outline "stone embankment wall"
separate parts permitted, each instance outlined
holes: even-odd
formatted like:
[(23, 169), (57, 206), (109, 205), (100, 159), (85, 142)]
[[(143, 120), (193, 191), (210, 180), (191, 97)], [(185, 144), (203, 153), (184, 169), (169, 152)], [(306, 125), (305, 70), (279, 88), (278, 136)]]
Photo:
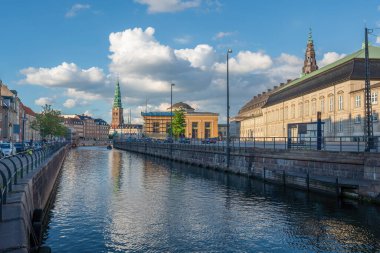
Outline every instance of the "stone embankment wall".
[[(31, 252), (33, 245), (38, 245), (42, 225), (41, 220), (47, 207), (64, 159), (68, 150), (68, 146), (61, 148), (43, 162), (37, 167), (31, 168), (30, 172), (22, 178), (19, 178), (17, 184), (13, 185), (12, 191), (8, 193), (7, 202), (3, 207), (2, 220), (0, 223), (0, 252)], [(17, 167), (20, 164), (16, 163)], [(12, 158), (16, 161), (18, 159)]]
[(226, 167), (226, 154), (222, 147), (213, 147), (212, 144), (204, 145), (172, 144), (172, 148), (169, 144), (141, 143), (125, 143), (117, 142), (113, 146), (116, 148), (174, 160), (200, 166), (234, 173), (282, 184), (307, 190), (328, 193), (340, 196), (343, 195), (355, 198), (364, 199), (380, 203), (380, 155), (377, 153), (361, 153), (322, 151), (300, 150), (276, 150), (252, 148), (250, 149), (240, 149), (236, 148), (232, 150), (230, 158), (230, 166)]

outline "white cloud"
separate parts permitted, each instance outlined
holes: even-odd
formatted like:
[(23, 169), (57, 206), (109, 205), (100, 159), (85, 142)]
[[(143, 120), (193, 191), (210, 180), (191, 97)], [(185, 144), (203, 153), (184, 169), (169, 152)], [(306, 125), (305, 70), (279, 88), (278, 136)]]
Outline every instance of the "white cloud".
[(376, 39), (376, 43), (380, 44), (380, 36), (377, 36)]
[(322, 67), (332, 63), (340, 59), (341, 59), (347, 55), (345, 54), (339, 54), (335, 52), (328, 52), (324, 54), (322, 60), (321, 60), (317, 63), (319, 67)]
[(73, 99), (68, 99), (64, 102), (63, 106), (67, 108), (72, 108), (76, 106), (76, 101)]
[[(148, 111), (166, 110), (170, 103), (170, 83), (176, 84), (173, 90), (173, 103), (182, 101), (189, 104), (198, 110), (220, 113), (220, 120), (225, 119), (226, 75), (226, 51), (221, 52), (207, 44), (200, 44), (190, 48), (175, 49), (159, 42), (155, 37), (155, 32), (154, 28), (149, 27), (145, 29), (139, 28), (130, 29), (110, 34), (109, 74), (105, 75), (101, 69), (96, 67), (86, 69), (82, 69), (73, 63), (63, 63), (58, 66), (50, 68), (29, 68), (21, 71), (25, 76), (23, 83), (43, 85), (48, 88), (63, 87), (65, 91), (61, 93), (60, 98), (64, 98), (64, 106), (69, 107), (75, 105), (79, 113), (91, 107), (91, 111), (109, 109), (112, 105), (115, 81), (111, 77), (119, 76), (124, 108), (131, 108), (134, 122), (141, 122), (140, 112), (145, 110), (145, 98), (149, 100)], [(240, 108), (255, 94), (289, 79), (299, 77), (303, 63), (303, 59), (285, 53), (273, 58), (264, 52), (260, 51), (241, 51), (230, 54), (230, 93), (231, 115), (235, 115)], [(110, 116), (108, 111), (102, 116), (109, 120)]]
[(110, 47), (111, 55), (108, 57), (111, 59), (110, 70), (114, 75), (118, 75), (123, 86), (127, 88), (129, 94), (141, 93), (142, 89), (148, 95), (151, 93), (164, 93), (170, 90), (170, 83), (174, 82), (178, 85), (177, 89), (181, 88), (185, 89), (201, 87), (210, 81), (210, 74), (205, 74), (200, 68), (207, 63), (202, 56), (196, 57), (194, 56), (204, 49), (209, 52), (208, 46), (203, 46), (189, 51), (174, 50), (168, 46), (160, 44), (154, 36), (155, 29), (149, 27), (144, 30), (140, 28), (128, 29), (118, 33), (111, 33), (110, 38)]
[(36, 105), (43, 106), (47, 104), (48, 105), (52, 105), (54, 103), (54, 99), (53, 98), (45, 97), (41, 97), (39, 98), (34, 101)]
[(182, 11), (186, 9), (192, 8), (199, 7), (201, 3), (201, 0), (149, 0), (135, 0), (135, 2), (146, 5), (148, 5), (148, 13), (156, 13), (173, 12), (177, 12)]
[(49, 68), (37, 68), (31, 67), (24, 69), (20, 71), (26, 77), (20, 82), (24, 83), (29, 84), (39, 85), (47, 87), (55, 86), (58, 87), (76, 87), (79, 85), (86, 85), (97, 84), (101, 83), (105, 81), (105, 77), (102, 69), (96, 67), (92, 67), (88, 69), (80, 69), (76, 64), (63, 62), (62, 64), (55, 67)]
[[(257, 70), (263, 70), (267, 69), (271, 67), (273, 62), (270, 56), (265, 54), (261, 52), (242, 51), (237, 54), (237, 57), (231, 57), (229, 61), (229, 68), (231, 73), (243, 74), (250, 73)], [(221, 73), (226, 72), (226, 63), (216, 63), (214, 67), (216, 71)]]
[(89, 100), (93, 101), (97, 100), (102, 99), (101, 95), (99, 94), (95, 94), (90, 92), (82, 91), (78, 90), (74, 88), (68, 88), (66, 92), (65, 93), (66, 96), (73, 98), (77, 100)]
[(89, 9), (91, 8), (91, 6), (87, 4), (74, 4), (71, 8), (65, 15), (65, 17), (70, 18), (71, 18), (77, 15), (79, 11)]
[(167, 46), (161, 45), (153, 36), (155, 32), (154, 28), (149, 27), (144, 30), (140, 28), (128, 29), (122, 32), (111, 33), (109, 37), (110, 43), (110, 51), (112, 54), (108, 57), (112, 60), (110, 67), (111, 71), (115, 73), (121, 73), (124, 71), (124, 67), (127, 66), (131, 72), (137, 71), (141, 71), (143, 66), (147, 67), (152, 70), (157, 67), (172, 63), (175, 59), (172, 50)]
[(212, 66), (216, 59), (214, 49), (210, 46), (206, 44), (200, 44), (202, 45), (198, 45), (193, 49), (185, 49), (175, 50), (175, 55), (179, 58), (190, 62), (191, 66), (195, 68), (199, 68), (203, 70), (205, 70)]
[(279, 82), (283, 82), (287, 79), (293, 79), (299, 77), (300, 73), (301, 73), (303, 64), (303, 60), (293, 55), (285, 54), (287, 53), (282, 53), (279, 57), (274, 59), (274, 63), (272, 67), (267, 71), (267, 75), (274, 80), (276, 80), (279, 84)]
[(225, 37), (230, 36), (234, 33), (231, 32), (221, 32), (217, 33), (214, 37), (214, 39), (221, 39)]
[(192, 38), (191, 36), (187, 35), (184, 36), (175, 38), (174, 37), (174, 41), (179, 44), (187, 44), (191, 42)]

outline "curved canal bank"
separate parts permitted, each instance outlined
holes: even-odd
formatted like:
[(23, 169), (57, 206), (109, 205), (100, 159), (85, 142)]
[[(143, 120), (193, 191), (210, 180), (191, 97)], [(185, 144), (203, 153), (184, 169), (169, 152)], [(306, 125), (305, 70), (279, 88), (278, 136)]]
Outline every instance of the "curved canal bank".
[(276, 150), (256, 148), (231, 148), (229, 167), (226, 162), (226, 152), (224, 146), (175, 144), (149, 143), (134, 141), (114, 141), (114, 148), (145, 154), (186, 163), (247, 176), (284, 185), (303, 189), (309, 191), (320, 192), (338, 196), (343, 196), (380, 203), (380, 156), (376, 153), (360, 153), (325, 151), (299, 150)]
[[(15, 172), (6, 188), (3, 188), (6, 184), (2, 184), (2, 189), (6, 189), (0, 206), (2, 213), (0, 225), (0, 252), (13, 252), (17, 253), (34, 252), (41, 243), (43, 221), (50, 199), (51, 195), (68, 149), (68, 147), (57, 144), (46, 149), (34, 152), (31, 154), (20, 155), (0, 160), (0, 172)], [(2, 176), (9, 174), (3, 173)]]
[(50, 213), (50, 221), (45, 236), (45, 243), (53, 248), (54, 252), (182, 252), (196, 251), (213, 252), (376, 252), (380, 250), (380, 211), (377, 206), (337, 199), (271, 184), (246, 177), (217, 171), (124, 151), (93, 147), (82, 147), (70, 151), (63, 166), (55, 201)]

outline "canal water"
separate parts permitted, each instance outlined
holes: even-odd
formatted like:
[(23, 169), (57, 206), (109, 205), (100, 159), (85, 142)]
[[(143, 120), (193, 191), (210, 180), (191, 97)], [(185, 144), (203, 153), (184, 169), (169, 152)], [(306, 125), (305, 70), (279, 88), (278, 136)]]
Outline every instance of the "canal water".
[(361, 204), (354, 201), (341, 201), (332, 197), (320, 196), (276, 185), (267, 184), (243, 177), (167, 161), (127, 152), (97, 147), (83, 147), (71, 150), (64, 164), (54, 203), (49, 215), (49, 223), (44, 235), (46, 244), (53, 248), (53, 252), (299, 252), (380, 252), (380, 207), (371, 205)]

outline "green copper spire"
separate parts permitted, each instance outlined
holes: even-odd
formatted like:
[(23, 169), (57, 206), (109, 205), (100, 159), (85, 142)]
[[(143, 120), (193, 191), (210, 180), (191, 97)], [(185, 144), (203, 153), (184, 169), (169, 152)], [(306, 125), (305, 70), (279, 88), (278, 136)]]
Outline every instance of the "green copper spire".
[(121, 97), (120, 92), (121, 94), (120, 90), (119, 81), (117, 81), (115, 89), (114, 98), (113, 108), (122, 108)]
[(312, 30), (313, 29), (309, 28), (308, 42), (309, 43), (313, 43), (312, 34)]

